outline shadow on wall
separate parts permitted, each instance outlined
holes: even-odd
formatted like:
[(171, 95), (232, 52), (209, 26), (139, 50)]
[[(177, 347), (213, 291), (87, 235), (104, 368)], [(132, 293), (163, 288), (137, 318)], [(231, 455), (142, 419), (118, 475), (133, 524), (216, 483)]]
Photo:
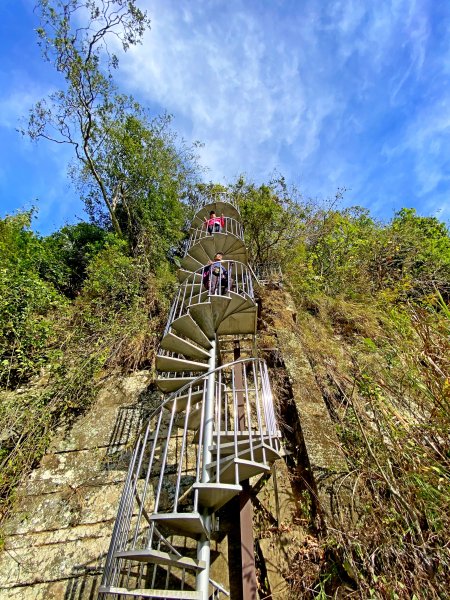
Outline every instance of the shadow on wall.
[[(102, 571), (99, 567), (95, 567), (86, 565), (81, 565), (74, 568), (73, 578), (68, 582), (64, 596), (64, 600), (93, 600), (97, 598), (99, 587), (101, 583)], [(107, 554), (103, 554), (100, 559), (103, 562)]]
[[(161, 403), (162, 395), (156, 389), (156, 385), (152, 384), (142, 391), (134, 404), (121, 406), (118, 408), (116, 420), (110, 436), (101, 467), (104, 472), (117, 471), (127, 471), (135, 440), (139, 432), (146, 423), (150, 413)], [(110, 524), (110, 530), (104, 539), (104, 547), (98, 557), (87, 562), (73, 567), (72, 572), (64, 593), (64, 600), (96, 600), (102, 578), (104, 562), (105, 562), (114, 523), (114, 518)], [(104, 499), (104, 504), (108, 503), (107, 495)]]
[(135, 404), (122, 406), (119, 408), (117, 417), (108, 444), (104, 461), (104, 466), (105, 470), (127, 470), (129, 465), (129, 461), (136, 437), (141, 430), (146, 424), (149, 417), (154, 410), (161, 404), (163, 397), (161, 393), (157, 389), (155, 384), (150, 384), (146, 389), (141, 392)]

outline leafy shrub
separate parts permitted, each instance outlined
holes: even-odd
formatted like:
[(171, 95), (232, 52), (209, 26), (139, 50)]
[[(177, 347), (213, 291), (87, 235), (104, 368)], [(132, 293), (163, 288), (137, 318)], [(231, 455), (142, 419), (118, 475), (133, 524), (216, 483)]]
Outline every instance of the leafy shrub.
[(27, 381), (35, 374), (51, 359), (55, 351), (52, 347), (55, 340), (54, 324), (51, 316), (54, 311), (65, 311), (66, 303), (63, 297), (57, 292), (52, 284), (43, 280), (39, 275), (39, 267), (46, 256), (40, 239), (30, 231), (32, 213), (28, 212), (0, 220), (0, 250), (3, 258), (0, 270), (0, 386), (14, 387)]

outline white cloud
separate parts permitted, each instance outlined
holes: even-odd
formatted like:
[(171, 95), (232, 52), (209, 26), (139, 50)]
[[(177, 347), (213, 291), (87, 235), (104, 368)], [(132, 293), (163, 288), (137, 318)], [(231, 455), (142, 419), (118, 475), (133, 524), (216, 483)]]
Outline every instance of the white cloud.
[(228, 13), (226, 21), (214, 24), (207, 21), (200, 4), (190, 3), (190, 10), (178, 11), (171, 2), (162, 4), (152, 3), (153, 13), (152, 30), (141, 47), (134, 48), (122, 63), (129, 85), (143, 97), (151, 99), (192, 124), (192, 137), (201, 139), (206, 145), (210, 168), (212, 177), (229, 176), (241, 171), (247, 171), (264, 178), (269, 170), (280, 166), (279, 149), (282, 145), (292, 145), (302, 138), (297, 151), (300, 157), (308, 155), (318, 149), (321, 122), (333, 110), (334, 102), (330, 94), (307, 107), (307, 94), (299, 73), (300, 66), (297, 50), (293, 51), (290, 40), (285, 41), (266, 28), (257, 15), (244, 10), (245, 4), (233, 3), (234, 10)]
[[(142, 46), (133, 47), (121, 59), (118, 83), (156, 111), (166, 110), (175, 116), (174, 126), (186, 140), (201, 140), (206, 144), (200, 151), (204, 164), (211, 169), (206, 178), (221, 181), (244, 171), (258, 181), (267, 181), (275, 168), (312, 195), (332, 196), (339, 185), (349, 187), (348, 202), (381, 206), (383, 197), (388, 208), (411, 198), (433, 208), (450, 184), (447, 177), (450, 136), (447, 108), (450, 104), (450, 85), (443, 85), (450, 71), (450, 56), (442, 37), (436, 39), (434, 3), (429, 0), (335, 0), (319, 4), (316, 0), (261, 2), (233, 0), (140, 0), (140, 5), (147, 7), (153, 25)], [(16, 127), (15, 114), (26, 114), (28, 107), (41, 96), (39, 81), (24, 83), (19, 80), (0, 97), (0, 127)]]

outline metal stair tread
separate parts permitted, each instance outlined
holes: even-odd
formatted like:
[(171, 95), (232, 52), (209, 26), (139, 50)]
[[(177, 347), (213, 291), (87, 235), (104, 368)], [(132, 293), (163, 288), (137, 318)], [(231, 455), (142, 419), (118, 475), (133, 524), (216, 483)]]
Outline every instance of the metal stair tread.
[(203, 265), (208, 264), (208, 261), (214, 257), (210, 257), (201, 244), (199, 240), (193, 245), (189, 248), (189, 254), (196, 260)]
[[(226, 483), (231, 483), (235, 482), (236, 474), (236, 465), (238, 466), (239, 482), (264, 472), (269, 473), (271, 470), (270, 466), (257, 462), (245, 459), (238, 458), (231, 456), (221, 460), (219, 464), (220, 466), (219, 474), (221, 482)], [(218, 464), (214, 461), (206, 466), (208, 469), (212, 469)]]
[[(216, 440), (219, 434), (221, 442), (226, 444), (234, 442), (236, 436), (238, 443), (248, 441), (251, 434), (253, 439), (257, 437), (259, 432), (258, 429), (246, 430), (232, 431), (228, 430), (214, 431), (213, 435), (213, 439)], [(269, 433), (267, 429), (263, 429), (264, 436), (267, 437), (282, 439), (282, 432), (278, 429)]]
[(227, 317), (236, 312), (239, 312), (240, 308), (245, 304), (247, 309), (249, 301), (240, 294), (234, 291), (230, 290), (228, 293), (231, 299), (231, 301), (226, 311), (223, 316), (223, 319), (227, 318)]
[(161, 344), (162, 349), (174, 352), (195, 358), (199, 358), (208, 359), (209, 353), (205, 349), (195, 345), (191, 342), (180, 337), (169, 331), (163, 338)]
[[(221, 440), (219, 448), (216, 443), (210, 446), (209, 449), (213, 454), (217, 454), (218, 448), (220, 449), (220, 455), (224, 457), (227, 456), (234, 455), (236, 447), (237, 445), (237, 456), (241, 458), (243, 453), (250, 453), (250, 440), (241, 439), (236, 442), (232, 441), (223, 443)], [(275, 449), (264, 441), (258, 441), (254, 446), (254, 451), (260, 448), (264, 447), (264, 449), (270, 453), (274, 452), (279, 456), (284, 454), (281, 445), (279, 450)], [(260, 436), (253, 435), (255, 439), (257, 436), (260, 440)], [(270, 438), (266, 434), (265, 439)], [(282, 441), (277, 437), (276, 440)], [(273, 440), (275, 436), (271, 436)], [(217, 437), (215, 437), (216, 441)]]
[(155, 379), (157, 385), (160, 390), (166, 393), (174, 392), (178, 390), (185, 385), (189, 383), (195, 379), (195, 377), (165, 377), (161, 376)]
[(239, 236), (234, 236), (234, 238), (231, 245), (230, 245), (228, 249), (228, 253), (235, 253), (237, 248), (242, 249), (242, 255), (243, 253), (246, 257), (247, 255), (247, 249), (245, 245), (245, 242), (238, 237)]
[(240, 334), (256, 334), (257, 314), (256, 306), (253, 311), (245, 312), (242, 313), (236, 312), (224, 318), (221, 322), (217, 330), (217, 335)]
[(215, 335), (215, 330), (212, 311), (211, 302), (200, 302), (202, 303), (191, 304), (189, 307), (189, 314), (197, 324), (203, 332), (209, 339), (213, 339)]
[(201, 406), (195, 406), (190, 412), (187, 419), (187, 424), (186, 421), (186, 414), (182, 414), (178, 413), (175, 422), (176, 426), (184, 429), (185, 425), (187, 430), (197, 430), (201, 424), (202, 408)]
[(201, 243), (202, 246), (207, 255), (212, 257), (219, 252), (223, 254), (224, 260), (228, 260), (231, 255), (236, 252), (232, 248), (239, 249), (241, 250), (236, 254), (243, 255), (246, 259), (246, 248), (244, 242), (238, 237), (232, 234), (228, 234), (219, 232), (212, 235), (201, 237), (197, 243)]
[(203, 593), (201, 592), (184, 590), (172, 590), (150, 589), (137, 589), (133, 590), (126, 588), (111, 586), (102, 586), (99, 587), (99, 593), (105, 593), (148, 598), (171, 600), (203, 600)]
[(211, 304), (213, 320), (214, 324), (214, 328), (217, 329), (221, 322), (223, 317), (226, 312), (231, 301), (231, 297), (228, 295), (210, 295), (209, 300)]
[(172, 512), (174, 513), (154, 513), (149, 516), (151, 521), (155, 521), (176, 533), (180, 533), (195, 538), (201, 535), (205, 535), (208, 536), (208, 532), (201, 515), (197, 512), (178, 513)]
[(193, 489), (198, 491), (198, 499), (201, 506), (209, 508), (215, 511), (222, 507), (230, 500), (242, 491), (242, 486), (238, 484), (218, 483), (213, 482), (203, 483), (198, 482), (193, 485)]
[(250, 447), (238, 448), (237, 456), (235, 453), (224, 454), (220, 453), (220, 455), (225, 461), (228, 457), (232, 458), (232, 457), (265, 465), (271, 465), (284, 454), (266, 443), (260, 443), (253, 446), (253, 450)]
[(191, 255), (188, 251), (185, 255), (181, 260), (180, 262), (181, 266), (184, 270), (191, 271), (191, 272), (196, 271), (201, 268), (202, 268), (203, 264)]
[(207, 349), (211, 349), (211, 344), (210, 340), (198, 326), (190, 314), (186, 314), (179, 317), (172, 322), (171, 327), (173, 329), (187, 338)]
[[(166, 406), (170, 409), (176, 401), (176, 413), (180, 413), (186, 409), (189, 399), (189, 392), (176, 397), (173, 399), (166, 402)], [(191, 407), (202, 401), (204, 395), (204, 391), (205, 390), (201, 389), (196, 391), (191, 392), (190, 395)]]
[(115, 552), (114, 556), (118, 558), (156, 564), (172, 566), (182, 568), (193, 569), (199, 571), (206, 569), (206, 562), (189, 557), (181, 556), (171, 553), (150, 548), (148, 549), (142, 549), (128, 550)]
[(177, 276), (179, 283), (183, 283), (186, 279), (191, 278), (190, 281), (192, 282), (201, 283), (201, 273), (193, 272), (192, 271), (181, 268), (177, 270)]
[(187, 359), (162, 355), (158, 354), (156, 357), (155, 365), (157, 370), (163, 372), (200, 372), (208, 370), (208, 364)]

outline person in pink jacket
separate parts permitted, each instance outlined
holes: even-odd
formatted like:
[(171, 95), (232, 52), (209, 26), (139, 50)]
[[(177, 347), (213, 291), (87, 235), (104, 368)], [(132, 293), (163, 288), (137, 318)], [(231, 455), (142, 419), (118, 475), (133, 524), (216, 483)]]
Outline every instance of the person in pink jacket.
[(205, 226), (207, 227), (208, 233), (212, 235), (214, 231), (215, 232), (221, 232), (222, 228), (225, 224), (225, 219), (222, 213), (221, 217), (216, 217), (215, 211), (211, 211), (209, 217), (210, 218), (205, 218)]

